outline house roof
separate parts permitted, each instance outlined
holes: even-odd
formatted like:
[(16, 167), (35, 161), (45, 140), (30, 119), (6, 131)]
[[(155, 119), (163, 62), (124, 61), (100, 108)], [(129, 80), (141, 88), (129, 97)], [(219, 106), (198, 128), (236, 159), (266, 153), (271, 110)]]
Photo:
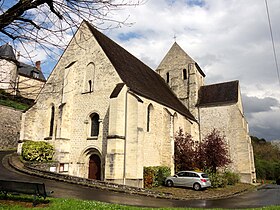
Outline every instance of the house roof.
[[(16, 63), (18, 67), (18, 72), (20, 75), (35, 79), (43, 81), (47, 81), (46, 80), (42, 72), (35, 67), (21, 62), (18, 62), (14, 53), (12, 46), (7, 43), (7, 44), (0, 46), (0, 58), (11, 60), (15, 62), (17, 62)], [(34, 78), (33, 76), (33, 72), (34, 72), (38, 73), (39, 77), (38, 78)]]
[[(38, 70), (36, 67), (20, 62), (19, 61), (18, 69), (18, 73), (23, 76), (39, 80), (43, 81), (47, 81), (46, 80), (42, 72), (43, 71)], [(38, 74), (38, 78), (36, 78), (33, 76), (33, 72), (37, 73)]]
[(93, 27), (91, 24), (86, 21), (85, 22), (91, 31), (93, 35), (109, 59), (119, 75), (123, 82), (134, 92), (139, 95), (144, 97), (155, 101), (159, 103), (175, 110), (179, 113), (192, 120), (196, 121), (194, 117), (190, 112), (181, 102), (171, 90), (162, 78), (154, 71), (149, 67), (142, 62), (116, 43)]
[(0, 47), (0, 58), (2, 58), (10, 60), (16, 61), (16, 57), (13, 50), (12, 46), (7, 43), (1, 46)]
[(218, 105), (222, 104), (237, 103), (238, 101), (238, 93), (239, 81), (231, 81), (229, 82), (221, 83), (203, 86), (200, 88), (199, 93), (199, 97), (198, 106)]

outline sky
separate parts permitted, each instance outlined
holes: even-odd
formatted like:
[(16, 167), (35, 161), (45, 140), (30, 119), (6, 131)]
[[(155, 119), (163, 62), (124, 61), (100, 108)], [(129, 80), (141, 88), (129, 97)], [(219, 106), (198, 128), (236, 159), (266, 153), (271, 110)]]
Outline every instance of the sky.
[[(112, 12), (112, 17), (122, 21), (128, 17), (127, 23), (133, 23), (117, 28), (106, 29), (104, 33), (153, 69), (157, 67), (174, 42), (175, 40), (199, 65), (206, 75), (205, 83), (210, 84), (236, 80), (240, 81), (243, 105), (246, 118), (249, 124), (250, 135), (269, 140), (280, 139), (280, 84), (275, 63), (266, 9), (265, 0), (148, 0), (144, 4), (134, 7), (128, 7)], [(279, 25), (280, 15), (280, 0), (267, 0), (275, 45), (277, 60), (280, 66), (280, 29)], [(43, 71), (49, 72), (54, 65), (55, 61), (49, 62), (46, 57), (40, 56), (43, 63)]]

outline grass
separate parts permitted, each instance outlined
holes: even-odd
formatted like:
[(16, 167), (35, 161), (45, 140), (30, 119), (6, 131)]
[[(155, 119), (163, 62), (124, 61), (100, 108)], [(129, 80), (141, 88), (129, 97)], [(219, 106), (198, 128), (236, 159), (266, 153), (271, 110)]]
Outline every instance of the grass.
[(18, 110), (23, 110), (27, 109), (30, 105), (29, 105), (22, 103), (7, 99), (3, 100), (4, 99), (0, 99), (0, 105), (6, 106), (14, 108)]
[[(147, 208), (127, 206), (115, 204), (111, 204), (95, 201), (73, 199), (51, 198), (47, 198), (46, 200), (40, 199), (38, 201), (39, 204), (35, 207), (32, 207), (32, 203), (33, 199), (31, 196), (9, 196), (5, 201), (3, 195), (0, 195), (0, 210), (30, 210), (30, 208), (49, 210), (93, 210), (91, 209), (98, 210), (140, 210), (138, 209), (147, 210), (151, 210), (155, 209), (160, 210), (181, 210), (182, 208)], [(269, 206), (271, 207), (257, 208), (253, 208), (249, 210), (273, 210), (280, 209), (280, 206)], [(185, 209), (197, 209), (195, 208), (183, 208)]]
[(6, 92), (2, 89), (0, 89), (0, 105), (11, 107), (20, 110), (24, 110), (30, 107), (34, 102), (34, 100), (22, 97), (23, 96), (13, 95), (12, 95)]

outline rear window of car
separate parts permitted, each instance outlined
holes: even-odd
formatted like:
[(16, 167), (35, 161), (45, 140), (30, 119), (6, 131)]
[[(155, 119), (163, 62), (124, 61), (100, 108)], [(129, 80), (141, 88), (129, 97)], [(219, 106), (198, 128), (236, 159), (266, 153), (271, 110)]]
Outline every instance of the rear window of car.
[(204, 178), (208, 178), (208, 175), (206, 174), (202, 174), (200, 175)]

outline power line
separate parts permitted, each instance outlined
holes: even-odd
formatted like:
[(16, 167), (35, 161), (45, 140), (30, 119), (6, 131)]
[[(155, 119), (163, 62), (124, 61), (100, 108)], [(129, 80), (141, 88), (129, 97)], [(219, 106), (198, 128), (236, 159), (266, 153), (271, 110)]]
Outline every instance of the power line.
[(275, 47), (273, 35), (272, 30), (271, 22), (269, 12), (267, 0), (265, 0), (266, 8), (267, 15), (268, 19), (269, 26), (271, 38), (273, 51), (274, 57), (276, 68), (278, 78), (279, 84), (280, 86), (280, 80), (279, 69), (277, 60)]

